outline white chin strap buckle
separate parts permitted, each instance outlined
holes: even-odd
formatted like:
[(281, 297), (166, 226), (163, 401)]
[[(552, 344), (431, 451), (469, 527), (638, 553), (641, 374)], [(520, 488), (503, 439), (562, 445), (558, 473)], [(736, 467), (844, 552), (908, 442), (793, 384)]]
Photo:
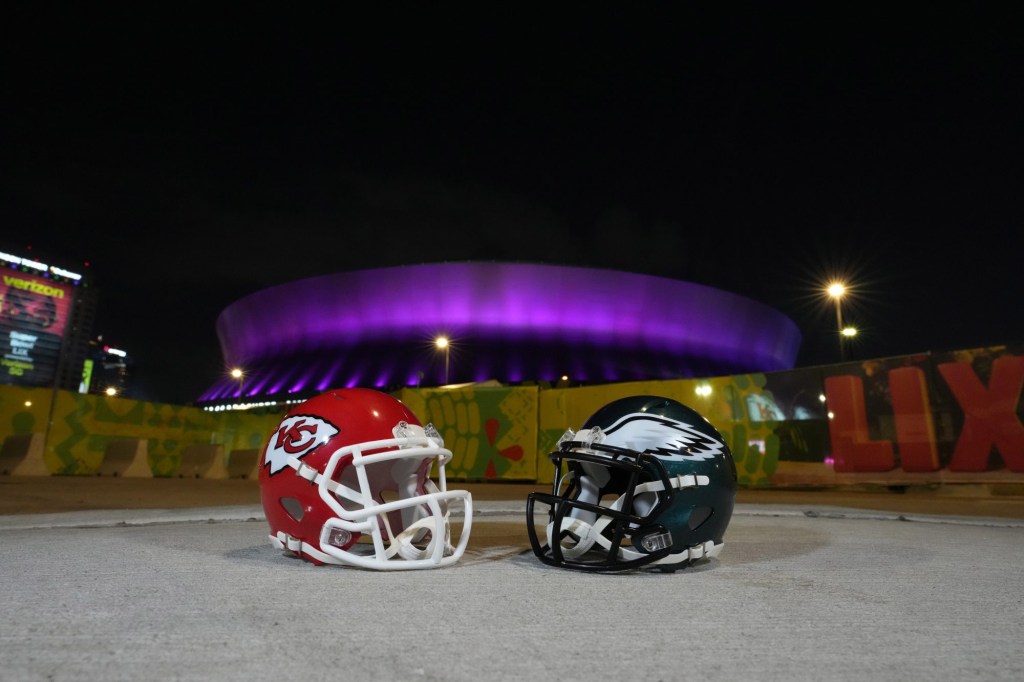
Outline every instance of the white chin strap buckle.
[(564, 518), (562, 524), (561, 531), (556, 534), (560, 536), (564, 533), (569, 533), (578, 538), (574, 545), (569, 545), (559, 537), (555, 538), (554, 523), (548, 524), (547, 529), (547, 540), (549, 546), (553, 546), (557, 542), (561, 548), (563, 556), (570, 559), (578, 558), (590, 550), (597, 540), (600, 532), (595, 532), (594, 526), (582, 520), (571, 518)]
[[(450, 540), (450, 528), (444, 519), (439, 520), (432, 517), (427, 517), (415, 522), (398, 535), (394, 537), (392, 547), (397, 549), (398, 556), (407, 560), (418, 560), (425, 559), (433, 555), (436, 544), (440, 541), (445, 544), (441, 556), (450, 556), (455, 552)], [(417, 539), (422, 537), (424, 530), (428, 531), (431, 537), (425, 548), (421, 549), (413, 544)]]

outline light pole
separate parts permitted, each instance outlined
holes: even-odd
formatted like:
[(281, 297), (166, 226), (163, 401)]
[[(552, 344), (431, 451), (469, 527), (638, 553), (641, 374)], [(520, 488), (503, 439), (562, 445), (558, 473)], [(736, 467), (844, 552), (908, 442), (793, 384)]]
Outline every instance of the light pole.
[(440, 336), (435, 339), (435, 344), (438, 349), (444, 351), (444, 359), (445, 363), (444, 370), (444, 384), (448, 386), (449, 380), (449, 370), (450, 348), (450, 344), (448, 338), (444, 336)]
[(840, 361), (845, 361), (846, 355), (844, 340), (844, 330), (842, 318), (841, 300), (846, 292), (846, 286), (841, 282), (836, 281), (829, 285), (826, 290), (827, 294), (834, 299), (835, 303), (837, 323), (837, 333), (839, 345), (840, 357)]

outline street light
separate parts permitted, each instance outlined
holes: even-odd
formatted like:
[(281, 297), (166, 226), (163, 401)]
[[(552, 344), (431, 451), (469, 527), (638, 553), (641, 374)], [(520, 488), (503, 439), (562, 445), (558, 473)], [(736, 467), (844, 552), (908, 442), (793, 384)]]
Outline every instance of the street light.
[(840, 342), (843, 346), (845, 348), (846, 343), (843, 341), (848, 342), (854, 338), (858, 334), (858, 330), (852, 326), (847, 326), (842, 328), (840, 333), (841, 337)]
[(450, 348), (450, 344), (448, 338), (444, 336), (440, 336), (435, 339), (435, 344), (438, 349), (444, 351), (445, 364), (444, 375), (444, 384), (448, 386), (449, 380), (449, 370)]
[(843, 336), (849, 336), (845, 331), (842, 319), (841, 300), (847, 290), (845, 284), (837, 281), (828, 285), (826, 292), (835, 301), (840, 357), (841, 362), (846, 360), (846, 353)]
[(242, 369), (236, 367), (231, 370), (230, 373), (231, 376), (238, 381), (239, 387), (239, 397), (242, 398), (242, 392), (244, 385), (245, 374)]

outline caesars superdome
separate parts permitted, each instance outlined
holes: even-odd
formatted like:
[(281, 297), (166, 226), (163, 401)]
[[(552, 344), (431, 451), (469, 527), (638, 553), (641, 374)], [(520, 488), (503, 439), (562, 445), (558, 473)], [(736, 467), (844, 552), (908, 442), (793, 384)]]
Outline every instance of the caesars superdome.
[[(385, 389), (494, 380), (509, 384), (564, 381), (575, 384), (702, 377), (792, 369), (802, 336), (792, 319), (759, 302), (707, 286), (672, 279), (610, 270), (535, 264), (467, 262), (416, 265), (352, 271), (304, 279), (258, 291), (227, 306), (218, 317), (216, 326), (225, 365), (243, 370), (244, 382), (224, 375), (198, 399), (202, 402), (244, 399), (284, 400), (338, 387), (364, 386)], [(435, 342), (442, 336), (450, 342), (442, 351)]]

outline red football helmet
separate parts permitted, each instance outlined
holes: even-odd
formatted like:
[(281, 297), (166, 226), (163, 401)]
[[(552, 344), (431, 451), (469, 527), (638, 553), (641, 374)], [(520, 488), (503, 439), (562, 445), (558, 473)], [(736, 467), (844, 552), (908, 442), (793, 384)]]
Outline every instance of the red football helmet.
[[(446, 491), (445, 464), (453, 457), (432, 425), (425, 427), (403, 403), (388, 394), (373, 390), (353, 388), (328, 391), (297, 406), (281, 422), (264, 447), (259, 474), (262, 502), (274, 545), (315, 564), (337, 564), (384, 570), (428, 568), (448, 565), (458, 560), (465, 550), (471, 529), (472, 501), (468, 490)], [(464, 522), (457, 547), (451, 545), (448, 503), (461, 500)], [(437, 462), (437, 485), (430, 479), (431, 467)]]

